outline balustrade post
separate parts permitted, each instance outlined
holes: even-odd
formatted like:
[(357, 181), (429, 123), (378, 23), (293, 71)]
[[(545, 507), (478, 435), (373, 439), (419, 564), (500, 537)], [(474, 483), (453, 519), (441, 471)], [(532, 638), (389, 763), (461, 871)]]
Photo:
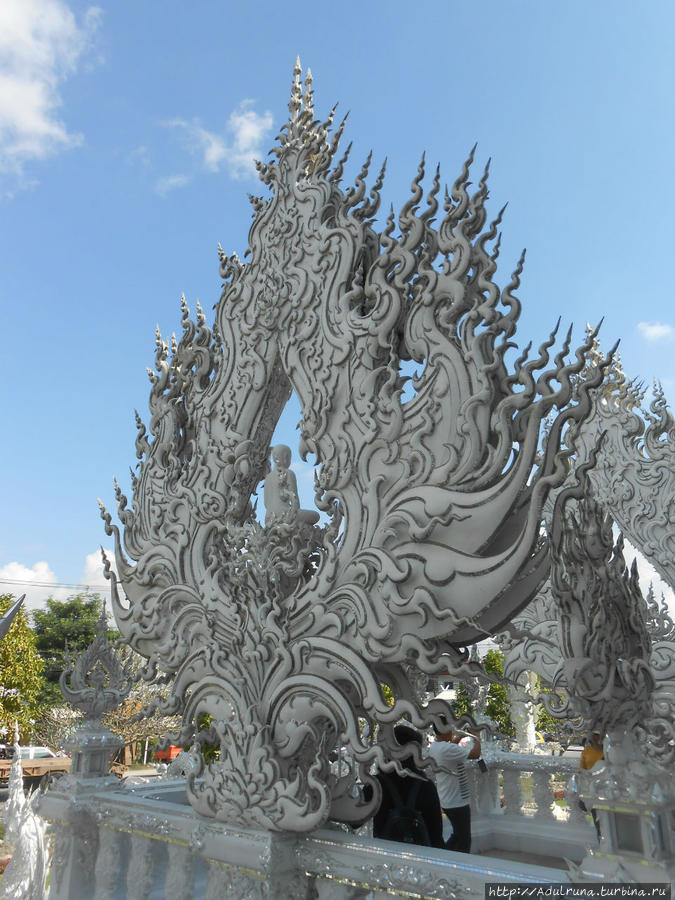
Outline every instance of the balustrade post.
[(508, 815), (522, 815), (523, 795), (521, 780), (521, 773), (519, 769), (515, 769), (506, 765), (503, 769), (503, 783), (502, 787), (505, 804), (505, 813)]
[(194, 893), (193, 889), (195, 862), (195, 857), (188, 847), (175, 844), (167, 844), (168, 862), (166, 873), (164, 892), (166, 900), (192, 900)]
[(55, 833), (54, 851), (52, 861), (49, 891), (49, 900), (74, 900), (88, 895), (94, 882), (99, 840), (98, 826), (95, 819), (87, 807), (81, 803), (73, 803), (68, 810), (64, 821), (60, 821)]
[(120, 864), (123, 846), (126, 835), (116, 829), (102, 826), (99, 830), (99, 844), (98, 855), (95, 865), (95, 873), (96, 895), (97, 900), (115, 900), (118, 895), (118, 890), (121, 879)]
[(486, 815), (501, 814), (501, 802), (500, 773), (499, 769), (495, 766), (488, 763), (488, 772), (483, 775), (484, 790), (483, 788), (484, 806), (481, 804), (481, 812)]
[(133, 835), (130, 841), (131, 851), (127, 874), (127, 900), (147, 900), (152, 888), (155, 868), (154, 863), (154, 857), (156, 846), (156, 841), (142, 835)]
[(572, 825), (580, 825), (587, 824), (587, 814), (581, 808), (579, 804), (579, 798), (577, 794), (569, 791), (567, 791), (566, 796), (568, 807), (568, 823)]
[(551, 773), (546, 770), (536, 769), (532, 772), (533, 792), (533, 797), (536, 809), (535, 816), (548, 821), (552, 821), (555, 819), (553, 811), (554, 799), (551, 783)]

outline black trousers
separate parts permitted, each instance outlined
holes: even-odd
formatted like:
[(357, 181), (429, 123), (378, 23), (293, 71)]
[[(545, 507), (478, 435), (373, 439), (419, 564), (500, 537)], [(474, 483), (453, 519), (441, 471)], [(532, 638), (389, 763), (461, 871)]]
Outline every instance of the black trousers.
[(471, 818), (470, 805), (452, 808), (444, 808), (443, 811), (449, 819), (453, 829), (453, 833), (445, 845), (446, 849), (461, 852), (470, 853), (471, 849)]

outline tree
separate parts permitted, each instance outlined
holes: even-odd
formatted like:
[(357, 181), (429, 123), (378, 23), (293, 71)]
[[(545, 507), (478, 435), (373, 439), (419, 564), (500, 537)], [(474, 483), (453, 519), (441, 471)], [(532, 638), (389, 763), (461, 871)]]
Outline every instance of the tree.
[(461, 716), (474, 713), (473, 705), (469, 696), (468, 692), (464, 683), (460, 682), (457, 686), (455, 699), (451, 703), (453, 715), (457, 721)]
[[(153, 745), (170, 733), (179, 730), (181, 721), (180, 716), (166, 716), (155, 709), (148, 714), (142, 714), (152, 703), (166, 697), (166, 685), (146, 682), (139, 677), (140, 671), (146, 660), (136, 653), (117, 649), (118, 658), (134, 680), (134, 684), (128, 696), (121, 705), (107, 713), (103, 718), (103, 725), (124, 740), (124, 746), (119, 759), (129, 766), (135, 759), (137, 746), (148, 740)], [(62, 699), (58, 707), (44, 708), (35, 726), (36, 741), (53, 748), (62, 747), (68, 735), (81, 724), (84, 715), (79, 711), (67, 706)]]
[[(19, 725), (20, 736), (23, 741), (30, 740), (31, 725), (36, 716), (45, 682), (42, 676), (44, 665), (36, 648), (36, 638), (29, 625), (26, 614), (21, 607), (7, 634), (0, 643), (0, 727), (5, 730), (3, 734), (12, 739), (15, 719)], [(14, 601), (13, 595), (0, 595), (0, 615), (5, 613)]]
[[(44, 662), (46, 683), (43, 700), (46, 707), (64, 705), (58, 684), (59, 678), (65, 667), (65, 649), (67, 644), (69, 652), (74, 656), (82, 651), (92, 642), (98, 631), (98, 624), (104, 603), (98, 594), (85, 593), (71, 596), (63, 602), (48, 598), (45, 610), (37, 610), (33, 613), (34, 629), (37, 640), (37, 649)], [(109, 636), (116, 637), (118, 633), (110, 631)]]
[[(510, 703), (506, 685), (492, 683), (488, 689), (485, 707), (485, 714), (491, 718), (498, 726), (501, 733), (508, 737), (513, 737), (515, 733), (515, 727), (510, 715)], [(504, 672), (504, 656), (499, 650), (490, 649), (483, 660), (483, 665), (486, 672), (503, 678)]]
[[(542, 701), (535, 708), (535, 726), (541, 733), (545, 732), (560, 736), (560, 733), (565, 730), (566, 720), (555, 719), (546, 709)], [(535, 674), (533, 694), (536, 698), (543, 694), (551, 694), (550, 688), (544, 686), (540, 677)]]
[(139, 674), (146, 661), (143, 657), (132, 651), (130, 657), (126, 657), (126, 667), (135, 679), (135, 684), (126, 700), (121, 705), (107, 713), (102, 721), (104, 725), (124, 740), (123, 761), (125, 765), (130, 765), (135, 760), (137, 745), (147, 741), (155, 744), (170, 733), (180, 730), (181, 720), (180, 716), (165, 716), (155, 708), (150, 714), (144, 713), (156, 702), (167, 697), (166, 685), (154, 682), (147, 682), (139, 678)]

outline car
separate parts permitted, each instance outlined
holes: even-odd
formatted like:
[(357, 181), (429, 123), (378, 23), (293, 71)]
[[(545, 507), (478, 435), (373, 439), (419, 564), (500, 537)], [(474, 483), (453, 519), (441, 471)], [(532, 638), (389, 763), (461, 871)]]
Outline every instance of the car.
[(57, 754), (55, 753), (49, 748), (45, 746), (29, 746), (25, 747), (21, 746), (21, 759), (46, 759), (57, 758)]
[[(67, 773), (70, 769), (72, 761), (68, 756), (56, 753), (46, 746), (29, 746), (20, 747), (20, 754), (24, 785), (33, 786), (42, 785), (46, 786), (52, 779)], [(11, 744), (6, 747), (6, 758), (0, 760), (0, 783), (8, 782), (14, 753), (14, 749)]]
[(571, 744), (563, 751), (562, 756), (564, 758), (568, 758), (579, 759), (584, 748), (580, 745)]

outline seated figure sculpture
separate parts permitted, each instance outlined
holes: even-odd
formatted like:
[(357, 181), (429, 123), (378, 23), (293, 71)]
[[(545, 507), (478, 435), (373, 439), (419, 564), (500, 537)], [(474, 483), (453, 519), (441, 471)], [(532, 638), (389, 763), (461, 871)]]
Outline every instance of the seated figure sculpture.
[(264, 498), (266, 514), (265, 519), (265, 526), (269, 527), (278, 522), (292, 522), (304, 526), (311, 526), (317, 523), (320, 515), (315, 511), (301, 509), (299, 503), (296, 476), (290, 469), (291, 451), (287, 445), (276, 445), (271, 452), (271, 456), (274, 467), (267, 476), (264, 483)]

